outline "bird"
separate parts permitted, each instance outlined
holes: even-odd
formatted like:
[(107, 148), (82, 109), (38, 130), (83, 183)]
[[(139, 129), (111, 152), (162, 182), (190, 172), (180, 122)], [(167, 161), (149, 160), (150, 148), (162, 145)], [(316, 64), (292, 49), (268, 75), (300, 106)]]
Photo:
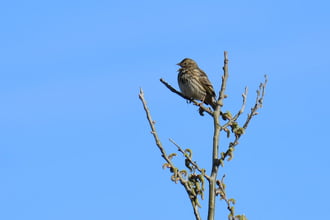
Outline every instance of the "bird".
[(215, 110), (216, 104), (216, 96), (212, 85), (205, 72), (199, 68), (197, 64), (194, 60), (189, 58), (185, 58), (178, 64), (180, 67), (178, 71), (178, 79), (177, 77), (179, 87), (183, 95), (189, 98), (202, 101), (202, 103), (208, 104)]

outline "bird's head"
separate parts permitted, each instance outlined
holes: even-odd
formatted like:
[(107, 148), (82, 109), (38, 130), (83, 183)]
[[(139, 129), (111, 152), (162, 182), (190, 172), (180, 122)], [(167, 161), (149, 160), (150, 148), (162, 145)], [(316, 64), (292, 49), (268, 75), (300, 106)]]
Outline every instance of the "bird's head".
[(189, 58), (184, 58), (186, 59), (183, 59), (180, 63), (176, 64), (183, 68), (190, 67), (197, 67), (197, 63), (193, 60)]

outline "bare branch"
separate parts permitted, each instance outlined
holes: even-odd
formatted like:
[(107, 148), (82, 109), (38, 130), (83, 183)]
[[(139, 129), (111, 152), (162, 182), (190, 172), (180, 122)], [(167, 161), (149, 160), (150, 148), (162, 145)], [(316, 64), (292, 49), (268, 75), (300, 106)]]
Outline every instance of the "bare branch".
[(217, 102), (220, 107), (224, 106), (223, 105), (223, 102), (226, 97), (225, 93), (227, 82), (229, 76), (228, 71), (228, 61), (229, 63), (228, 57), (228, 53), (226, 50), (224, 53), (224, 64), (223, 69), (224, 73), (222, 77), (222, 81), (221, 88), (219, 92), (219, 97)]
[[(141, 101), (143, 105), (150, 126), (152, 131), (151, 132), (153, 136), (157, 146), (161, 152), (162, 156), (168, 164), (171, 171), (175, 173), (175, 177), (174, 175), (171, 177), (178, 178), (180, 182), (184, 187), (190, 199), (192, 206), (193, 206), (194, 214), (197, 220), (201, 220), (201, 219), (198, 208), (199, 206), (196, 193), (195, 192), (193, 188), (189, 185), (189, 181), (188, 181), (184, 178), (180, 172), (177, 172), (178, 169), (176, 168), (166, 153), (158, 136), (158, 134), (155, 127), (155, 123), (152, 119), (150, 112), (145, 99), (144, 97), (144, 93), (142, 89), (140, 89), (139, 98)], [(173, 180), (176, 181), (176, 179)]]
[(186, 152), (175, 142), (174, 141), (174, 140), (170, 138), (169, 141), (173, 143), (178, 149), (178, 151), (182, 153), (189, 162), (190, 163), (201, 173), (202, 173), (205, 178), (209, 181), (209, 177), (210, 178), (205, 172), (205, 169), (201, 169), (195, 161), (192, 161), (192, 158), (186, 154)]
[(152, 119), (150, 112), (147, 106), (146, 100), (144, 98), (144, 93), (142, 89), (142, 87), (140, 90), (139, 97), (142, 102), (144, 109), (146, 113), (147, 118), (152, 131), (153, 132), (151, 132), (153, 136), (156, 143), (156, 144), (161, 152), (162, 156), (166, 161), (168, 163), (173, 167), (174, 167), (171, 160), (168, 158), (164, 148), (163, 147), (161, 142), (158, 136), (158, 134), (155, 127), (155, 123)]
[[(254, 116), (258, 114), (257, 111), (259, 109), (263, 106), (262, 105), (265, 93), (265, 88), (267, 84), (268, 80), (267, 75), (265, 75), (265, 81), (262, 83), (260, 83), (259, 88), (257, 91), (257, 95), (255, 103), (253, 107), (252, 109), (251, 107), (251, 112), (249, 113), (247, 118), (242, 128), (244, 132), (247, 128), (249, 124), (249, 123)], [(234, 147), (240, 143), (238, 142), (241, 136), (242, 135), (236, 135), (234, 141), (229, 143), (229, 145), (228, 149), (222, 156), (220, 160), (225, 160), (225, 158), (231, 154)], [(244, 100), (244, 95), (243, 98)]]
[(216, 190), (216, 194), (219, 195), (220, 195), (220, 199), (222, 199), (226, 202), (227, 206), (227, 208), (229, 211), (231, 216), (235, 216), (234, 209), (232, 206), (232, 204), (235, 204), (235, 200), (233, 199), (228, 199), (226, 193), (224, 181), (225, 176), (224, 174), (221, 180), (217, 180), (217, 184), (218, 188)]
[(253, 116), (258, 115), (257, 110), (262, 107), (264, 97), (265, 93), (265, 89), (268, 81), (268, 77), (269, 76), (265, 75), (264, 76), (265, 79), (263, 83), (260, 83), (259, 88), (256, 92), (257, 92), (257, 95), (254, 107), (252, 108), (250, 113), (249, 113), (246, 121), (243, 126), (244, 130), (245, 129), (247, 128), (249, 123)]
[(232, 118), (225, 124), (221, 127), (222, 130), (226, 128), (227, 127), (232, 124), (232, 122), (236, 121), (243, 112), (244, 112), (246, 105), (248, 90), (247, 86), (246, 88), (245, 86), (245, 90), (243, 94), (242, 93), (243, 102), (242, 100), (242, 105), (240, 109), (236, 115)]
[(233, 121), (236, 121), (239, 117), (244, 111), (246, 104), (248, 92), (248, 88), (246, 87), (245, 86), (245, 90), (243, 94), (242, 95), (242, 99), (243, 99), (241, 108), (237, 114), (233, 117)]

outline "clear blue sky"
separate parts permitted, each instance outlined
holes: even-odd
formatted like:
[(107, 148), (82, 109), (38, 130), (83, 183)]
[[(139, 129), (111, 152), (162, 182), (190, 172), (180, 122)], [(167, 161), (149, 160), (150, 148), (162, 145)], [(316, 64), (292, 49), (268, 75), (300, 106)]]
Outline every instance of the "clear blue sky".
[[(139, 87), (143, 88), (162, 141), (168, 152), (176, 152), (175, 147), (167, 140), (172, 137), (179, 145), (193, 149), (195, 159), (205, 168), (210, 169), (212, 130), (211, 117), (200, 117), (194, 107), (166, 89), (158, 80), (162, 77), (177, 88), (177, 62), (186, 57), (194, 58), (204, 70), (218, 92), (224, 49), (229, 52), (230, 68), (226, 105), (226, 109), (236, 112), (241, 103), (241, 95), (246, 85), (250, 89), (247, 111), (255, 99), (255, 91), (264, 74), (269, 75), (264, 107), (251, 123), (235, 152), (235, 158), (220, 171), (220, 175), (226, 172), (227, 194), (237, 200), (236, 211), (256, 220), (300, 219), (305, 220), (326, 218), (328, 214), (330, 190), (330, 146), (326, 138), (329, 132), (330, 38), (330, 2), (325, 0), (301, 1), (201, 1), (114, 1), (2, 1), (0, 9), (0, 184), (0, 220), (47, 220), (166, 219), (194, 219), (184, 188), (170, 181), (169, 171), (161, 169), (163, 161), (153, 141), (138, 95)], [(217, 219), (226, 219), (227, 211), (223, 202), (219, 200), (217, 208)], [(202, 216), (206, 218), (206, 203), (203, 202)], [(181, 164), (179, 157), (174, 162)]]

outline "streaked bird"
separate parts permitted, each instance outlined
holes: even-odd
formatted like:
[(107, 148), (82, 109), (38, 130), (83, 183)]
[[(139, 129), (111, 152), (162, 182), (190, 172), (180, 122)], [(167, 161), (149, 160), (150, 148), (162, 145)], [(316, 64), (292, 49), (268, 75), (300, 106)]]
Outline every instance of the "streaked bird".
[(216, 106), (216, 96), (212, 85), (204, 71), (200, 69), (195, 61), (189, 58), (184, 58), (181, 62), (177, 64), (181, 67), (178, 71), (178, 82), (181, 92), (187, 97), (193, 99), (199, 100), (206, 104), (211, 105), (214, 110)]

